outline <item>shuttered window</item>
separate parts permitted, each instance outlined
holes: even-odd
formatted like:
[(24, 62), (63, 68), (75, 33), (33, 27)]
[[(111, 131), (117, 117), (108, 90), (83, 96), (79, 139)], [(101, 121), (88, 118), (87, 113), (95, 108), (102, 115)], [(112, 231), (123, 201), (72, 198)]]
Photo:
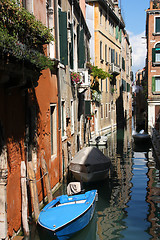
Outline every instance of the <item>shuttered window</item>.
[(107, 45), (105, 45), (105, 61), (107, 64)]
[(122, 30), (120, 28), (119, 35), (119, 40), (121, 44), (122, 38)]
[(155, 63), (160, 63), (160, 48), (152, 48), (152, 62)]
[(52, 104), (50, 107), (50, 118), (51, 134), (51, 155), (57, 154), (57, 119), (56, 121), (57, 117), (57, 114), (56, 105)]
[(102, 48), (102, 41), (100, 41), (100, 60), (104, 59), (103, 58), (102, 55), (103, 57)]
[(111, 63), (115, 63), (115, 49), (111, 49)]
[(123, 57), (122, 58), (122, 68), (125, 72), (125, 61)]
[(80, 31), (80, 27), (79, 25), (77, 29), (78, 35), (78, 40), (77, 38), (78, 42), (78, 45), (77, 43), (78, 47), (78, 68), (84, 68), (85, 58), (85, 51), (84, 36), (84, 29), (81, 29)]
[(116, 41), (118, 39), (119, 35), (119, 28), (120, 27), (116, 26)]
[(126, 82), (123, 78), (122, 80), (122, 90), (125, 91), (126, 91)]
[(130, 85), (131, 84), (127, 83), (127, 92), (130, 92)]
[(155, 20), (155, 31), (156, 33), (160, 33), (160, 17), (156, 17)]
[(72, 70), (74, 65), (73, 52), (73, 47), (74, 49), (73, 42), (73, 24), (71, 24), (71, 30), (70, 28), (71, 34), (71, 41), (69, 45), (70, 60), (70, 67)]
[(68, 48), (67, 31), (67, 12), (62, 12), (59, 8), (59, 31), (60, 47), (60, 60), (62, 64), (67, 65), (68, 65)]
[(86, 100), (85, 103), (85, 115), (91, 115), (91, 102)]
[(152, 77), (152, 92), (160, 92), (160, 76), (156, 77)]

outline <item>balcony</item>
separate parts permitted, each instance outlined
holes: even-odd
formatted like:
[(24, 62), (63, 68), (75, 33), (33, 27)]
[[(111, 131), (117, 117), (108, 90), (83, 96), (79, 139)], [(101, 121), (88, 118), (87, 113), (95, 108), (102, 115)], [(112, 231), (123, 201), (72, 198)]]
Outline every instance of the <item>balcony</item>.
[(111, 74), (115, 76), (119, 75), (120, 73), (120, 67), (117, 65), (113, 63), (111, 63), (109, 69), (110, 74)]

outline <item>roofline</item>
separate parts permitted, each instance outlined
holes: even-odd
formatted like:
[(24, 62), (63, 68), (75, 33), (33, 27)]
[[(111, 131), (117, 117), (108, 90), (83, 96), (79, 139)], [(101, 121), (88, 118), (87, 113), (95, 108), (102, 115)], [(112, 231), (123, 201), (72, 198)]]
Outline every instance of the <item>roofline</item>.
[(122, 30), (123, 29), (125, 28), (125, 24), (121, 15), (122, 20), (119, 18), (118, 17), (112, 10), (108, 5), (105, 0), (86, 0), (86, 3), (96, 2), (100, 2), (98, 3), (104, 8), (102, 9), (106, 9), (108, 11), (109, 9), (109, 13), (111, 17), (115, 20), (118, 25), (119, 23), (119, 26)]

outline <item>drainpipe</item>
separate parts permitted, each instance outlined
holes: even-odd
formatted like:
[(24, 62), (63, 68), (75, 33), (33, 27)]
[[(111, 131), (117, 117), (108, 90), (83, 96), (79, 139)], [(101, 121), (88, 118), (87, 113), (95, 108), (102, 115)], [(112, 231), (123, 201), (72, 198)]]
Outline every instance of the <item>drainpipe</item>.
[(8, 174), (7, 165), (7, 147), (8, 146), (4, 145), (2, 152), (0, 156), (0, 214), (1, 212), (0, 217), (0, 239), (7, 239), (7, 178)]
[(58, 0), (54, 0), (54, 14), (55, 32), (55, 39), (56, 45), (55, 43), (56, 59), (57, 59), (59, 63), (57, 67), (57, 75), (58, 93), (58, 129), (59, 139), (58, 144), (59, 152), (59, 175), (60, 177), (62, 172), (61, 169), (61, 162), (60, 160), (62, 160), (61, 157), (62, 156), (61, 151), (61, 89), (60, 72), (60, 61), (59, 44), (59, 29), (58, 12)]

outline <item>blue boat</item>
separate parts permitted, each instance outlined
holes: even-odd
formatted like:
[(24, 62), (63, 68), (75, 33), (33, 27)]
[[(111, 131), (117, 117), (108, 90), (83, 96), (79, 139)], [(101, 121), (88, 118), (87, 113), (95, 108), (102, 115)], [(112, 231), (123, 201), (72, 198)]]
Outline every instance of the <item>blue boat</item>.
[(64, 195), (58, 197), (53, 200), (43, 208), (43, 209), (40, 213), (38, 220), (39, 225), (45, 229), (49, 232), (50, 236), (55, 236), (60, 240), (65, 240), (70, 238), (71, 236), (85, 227), (86, 227), (92, 218), (94, 213), (96, 200), (97, 196), (97, 190), (92, 190), (83, 194), (73, 195), (72, 196)]

